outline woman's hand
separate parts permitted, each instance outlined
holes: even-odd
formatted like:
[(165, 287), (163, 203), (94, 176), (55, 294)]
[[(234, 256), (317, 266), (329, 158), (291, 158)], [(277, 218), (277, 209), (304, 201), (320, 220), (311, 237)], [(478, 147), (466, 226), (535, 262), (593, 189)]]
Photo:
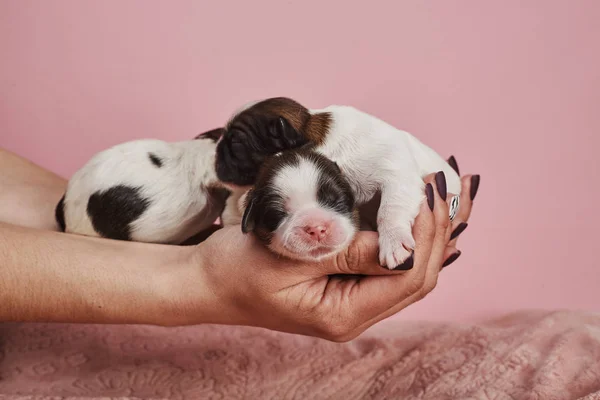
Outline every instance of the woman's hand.
[[(460, 210), (453, 224), (450, 224), (448, 203), (453, 194), (447, 193), (447, 202), (442, 199), (446, 181), (431, 175), (424, 180), (432, 186), (429, 201), (424, 203), (413, 230), (416, 242), (413, 268), (408, 271), (390, 271), (380, 266), (378, 260), (378, 237), (376, 232), (360, 232), (348, 250), (333, 259), (320, 263), (301, 263), (277, 257), (251, 236), (242, 234), (237, 226), (222, 228), (194, 249), (189, 268), (180, 285), (180, 302), (184, 307), (178, 315), (183, 319), (175, 323), (194, 324), (194, 309), (209, 307), (212, 311), (206, 322), (214, 323), (257, 326), (280, 331), (321, 337), (333, 341), (347, 341), (357, 336), (369, 327), (421, 299), (435, 287), (438, 275), (444, 263), (456, 253), (456, 240), (450, 241), (450, 236), (459, 224), (467, 220), (471, 212), (470, 189), (470, 177), (465, 177)], [(428, 207), (433, 202), (433, 211)]]
[(389, 271), (379, 266), (377, 236), (375, 232), (361, 232), (349, 250), (332, 260), (319, 264), (302, 264), (279, 258), (236, 227), (219, 230), (198, 246), (172, 246), (109, 240), (55, 232), (53, 209), (65, 187), (66, 181), (11, 153), (0, 150), (0, 164), (14, 173), (0, 183), (0, 206), (0, 258), (0, 322), (15, 321), (76, 323), (149, 324), (166, 326), (209, 323), (252, 325), (288, 332), (317, 336), (338, 341), (345, 341), (357, 336), (370, 326), (422, 298), (435, 286), (441, 266), (450, 262), (456, 252), (456, 240), (449, 241), (451, 230), (458, 231), (460, 223), (468, 221), (478, 178), (465, 177), (460, 211), (451, 228), (448, 219), (448, 206), (440, 198), (433, 175), (427, 178), (432, 184), (433, 213), (425, 203), (414, 227), (416, 245), (413, 269), (407, 272)]

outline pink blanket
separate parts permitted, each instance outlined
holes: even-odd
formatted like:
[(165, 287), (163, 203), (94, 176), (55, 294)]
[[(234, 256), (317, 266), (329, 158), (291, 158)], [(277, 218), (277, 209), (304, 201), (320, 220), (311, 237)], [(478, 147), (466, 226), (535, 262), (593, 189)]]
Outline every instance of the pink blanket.
[(254, 328), (206, 326), (171, 329), (143, 326), (110, 326), (23, 324), (0, 324), (0, 399), (88, 399), (92, 398), (213, 399), (499, 399), (600, 399), (600, 315), (574, 312), (523, 312), (489, 322), (470, 325), (408, 322), (391, 319), (380, 323), (351, 343), (337, 344), (311, 338), (282, 334)]

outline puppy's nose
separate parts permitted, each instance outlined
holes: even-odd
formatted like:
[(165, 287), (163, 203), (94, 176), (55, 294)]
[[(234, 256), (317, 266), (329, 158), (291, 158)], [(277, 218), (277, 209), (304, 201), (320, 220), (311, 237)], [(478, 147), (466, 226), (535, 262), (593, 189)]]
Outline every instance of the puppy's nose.
[(322, 240), (327, 236), (328, 232), (326, 225), (322, 224), (318, 224), (320, 225), (308, 225), (304, 227), (304, 231), (314, 240), (320, 241)]

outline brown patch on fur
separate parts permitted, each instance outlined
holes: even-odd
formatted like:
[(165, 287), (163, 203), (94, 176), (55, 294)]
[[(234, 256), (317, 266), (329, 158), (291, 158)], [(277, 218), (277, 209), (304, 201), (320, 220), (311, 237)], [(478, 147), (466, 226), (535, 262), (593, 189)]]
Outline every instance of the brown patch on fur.
[(291, 124), (293, 128), (304, 136), (314, 144), (321, 144), (329, 131), (331, 123), (331, 115), (328, 113), (311, 114), (308, 109), (296, 101), (292, 99), (284, 97), (276, 97), (261, 101), (253, 105), (232, 118), (227, 125), (231, 125), (237, 118), (241, 118), (246, 114), (255, 114), (264, 115), (272, 117), (283, 117)]
[(216, 183), (213, 183), (206, 186), (206, 189), (208, 197), (208, 201), (215, 205), (219, 205), (220, 209), (218, 213), (219, 217), (223, 212), (225, 208), (226, 202), (231, 194), (230, 190)]
[(307, 121), (303, 129), (304, 135), (312, 142), (318, 145), (322, 143), (325, 139), (330, 130), (332, 117), (330, 113), (317, 113), (319, 114), (310, 115), (310, 117)]
[(231, 191), (217, 182), (213, 182), (206, 185), (206, 189), (209, 195), (220, 200), (225, 200), (231, 195)]

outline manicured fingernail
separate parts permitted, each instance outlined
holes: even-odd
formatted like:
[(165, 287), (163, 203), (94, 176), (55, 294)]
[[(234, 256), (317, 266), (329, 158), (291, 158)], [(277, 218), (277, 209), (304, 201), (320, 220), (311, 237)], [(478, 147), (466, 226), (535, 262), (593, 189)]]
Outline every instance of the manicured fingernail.
[(461, 254), (461, 251), (457, 251), (457, 252), (448, 257), (448, 259), (443, 263), (442, 268), (446, 267), (451, 264), (458, 259)]
[(404, 271), (409, 270), (413, 268), (414, 264), (414, 254), (413, 252), (404, 262), (404, 263), (397, 266), (392, 270), (399, 271), (399, 270)]
[(447, 195), (447, 191), (446, 180), (445, 175), (443, 171), (439, 171), (435, 176), (435, 179), (438, 192), (441, 198), (445, 201), (446, 201)]
[(456, 160), (454, 156), (452, 155), (447, 161), (453, 170), (454, 169), (457, 174), (460, 175), (459, 168)]
[(431, 183), (428, 183), (425, 188), (426, 196), (427, 196), (427, 200), (430, 210), (433, 211), (434, 207), (434, 200), (433, 185), (432, 187)]
[(477, 193), (479, 187), (480, 181), (480, 175), (474, 175), (471, 177), (470, 196), (471, 200), (473, 201)]
[(459, 236), (467, 227), (468, 225), (468, 223), (463, 222), (459, 224), (452, 233), (450, 237), (450, 240), (452, 240)]

